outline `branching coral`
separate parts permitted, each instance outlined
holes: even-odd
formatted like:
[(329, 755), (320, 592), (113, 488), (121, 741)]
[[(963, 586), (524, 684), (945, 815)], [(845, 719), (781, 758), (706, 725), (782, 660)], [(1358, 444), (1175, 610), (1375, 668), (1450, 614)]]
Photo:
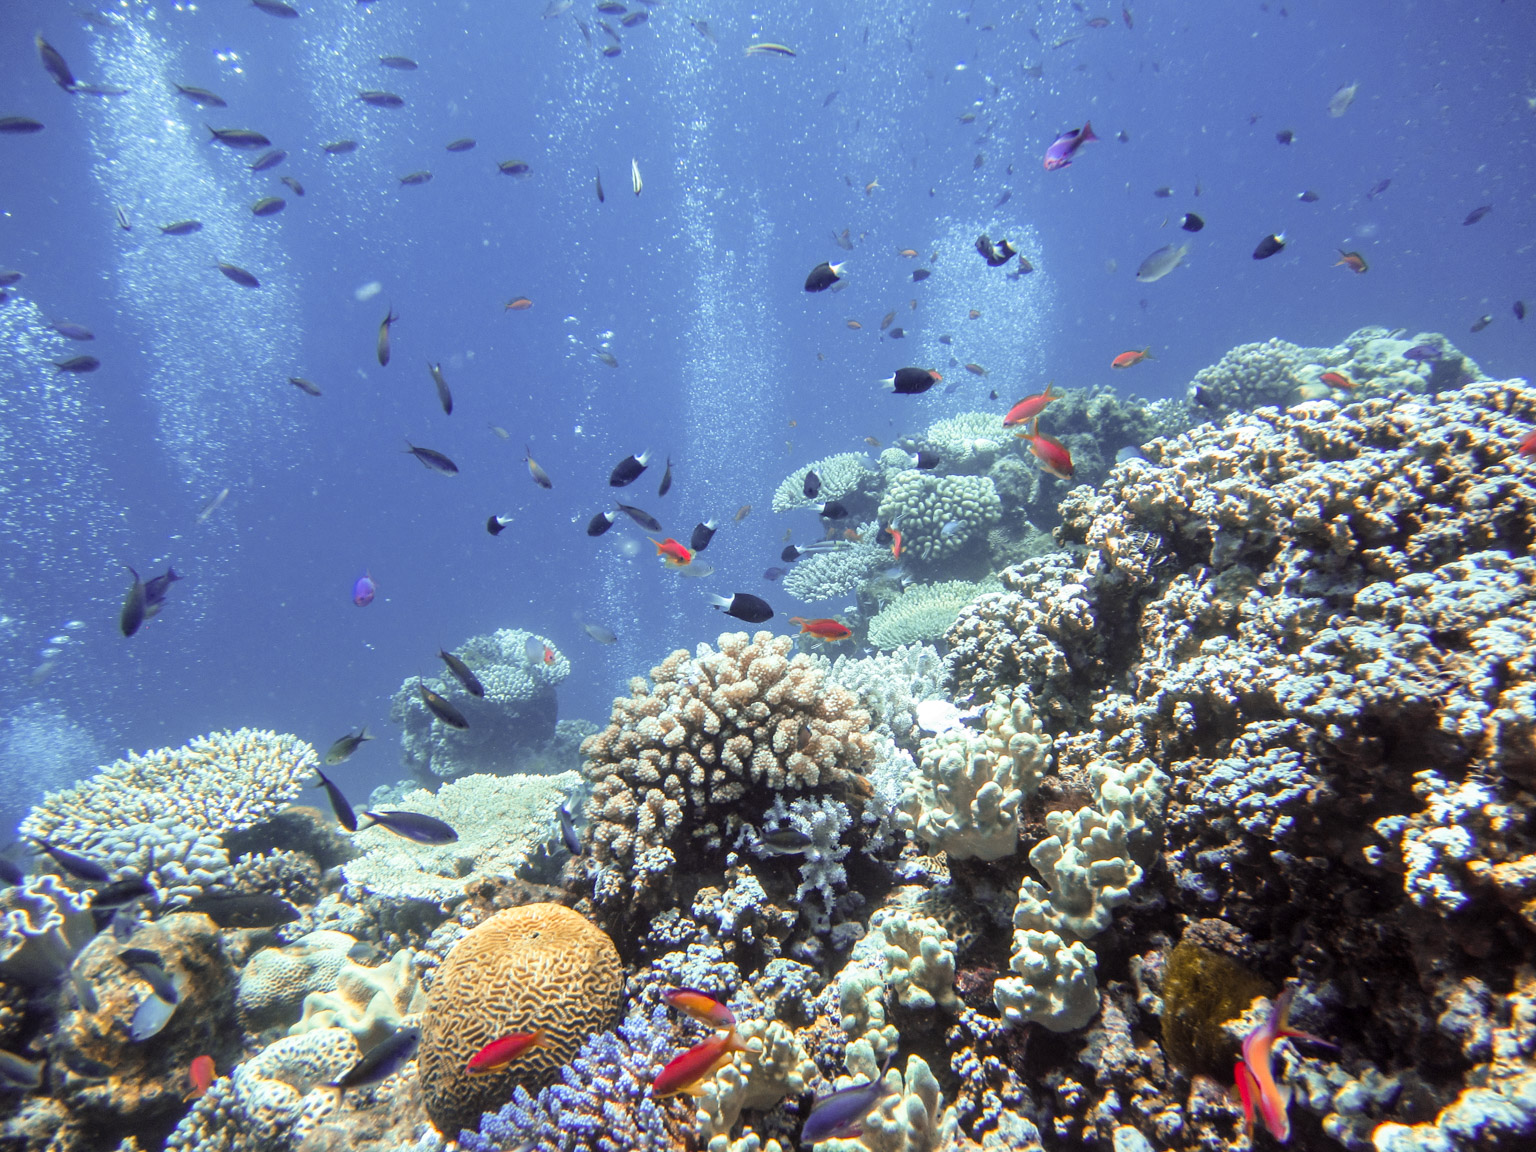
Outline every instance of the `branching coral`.
[(889, 649), (912, 643), (937, 639), (950, 627), (965, 606), (996, 587), (992, 582), (975, 583), (956, 580), (929, 584), (913, 585), (876, 615), (869, 623), (869, 642), (877, 648)]
[[(866, 457), (859, 453), (841, 453), (814, 461), (798, 469), (779, 484), (772, 499), (772, 507), (775, 512), (784, 512), (799, 508), (816, 507), (825, 502), (844, 498), (876, 475), (869, 467)], [(810, 471), (815, 471), (821, 483), (815, 498), (806, 497), (804, 490), (805, 478)]]

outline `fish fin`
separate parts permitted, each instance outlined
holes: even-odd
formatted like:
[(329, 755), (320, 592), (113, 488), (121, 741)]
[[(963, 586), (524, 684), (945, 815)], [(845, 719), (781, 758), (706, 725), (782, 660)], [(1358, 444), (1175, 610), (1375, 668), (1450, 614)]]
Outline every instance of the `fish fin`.
[(1101, 139), (1094, 134), (1091, 125), (1091, 121), (1086, 121), (1079, 138), (1080, 142), (1097, 141)]

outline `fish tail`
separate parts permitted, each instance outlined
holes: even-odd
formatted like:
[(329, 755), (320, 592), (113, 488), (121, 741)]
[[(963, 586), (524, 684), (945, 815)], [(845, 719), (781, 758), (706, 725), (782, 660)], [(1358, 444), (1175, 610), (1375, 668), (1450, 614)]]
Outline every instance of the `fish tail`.
[(1101, 139), (1094, 134), (1091, 125), (1091, 121), (1086, 121), (1080, 136), (1080, 142), (1097, 141)]

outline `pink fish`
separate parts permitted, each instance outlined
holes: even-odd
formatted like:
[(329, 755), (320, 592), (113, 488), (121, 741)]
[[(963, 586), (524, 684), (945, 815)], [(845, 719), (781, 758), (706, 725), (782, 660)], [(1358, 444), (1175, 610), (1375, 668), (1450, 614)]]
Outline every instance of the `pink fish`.
[(352, 602), (359, 607), (365, 607), (372, 603), (376, 594), (376, 585), (367, 572), (356, 580), (352, 592)]
[(1070, 130), (1061, 134), (1049, 147), (1044, 159), (1044, 170), (1052, 171), (1070, 166), (1073, 157), (1078, 149), (1086, 142), (1100, 140), (1092, 131), (1091, 122), (1085, 122), (1084, 128)]
[(1295, 1038), (1331, 1047), (1335, 1047), (1316, 1036), (1289, 1028), (1287, 1019), (1295, 988), (1289, 986), (1274, 1001), (1268, 1019), (1253, 1030), (1243, 1042), (1242, 1057), (1235, 1066), (1236, 1082), (1250, 1136), (1255, 1109), (1270, 1133), (1281, 1143), (1287, 1142), (1290, 1134), (1288, 1108), (1291, 1092), (1289, 1085), (1278, 1084), (1274, 1077), (1272, 1063), (1274, 1045), (1284, 1038)]

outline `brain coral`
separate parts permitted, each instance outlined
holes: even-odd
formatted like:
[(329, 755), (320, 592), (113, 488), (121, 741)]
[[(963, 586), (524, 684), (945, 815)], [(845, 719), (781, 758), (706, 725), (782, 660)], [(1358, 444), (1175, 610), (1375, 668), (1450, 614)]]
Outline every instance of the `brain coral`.
[[(785, 512), (793, 509), (816, 507), (825, 502), (845, 497), (866, 480), (875, 476), (862, 453), (842, 453), (815, 461), (798, 469), (783, 480), (776, 490), (772, 500), (774, 512)], [(804, 481), (807, 473), (815, 470), (822, 484), (815, 499), (808, 499), (804, 493)]]
[[(478, 1125), (482, 1112), (494, 1111), (518, 1087), (535, 1090), (553, 1082), (591, 1034), (611, 1028), (618, 1018), (624, 976), (611, 938), (572, 910), (554, 904), (532, 904), (495, 913), (458, 942), (437, 972), (423, 1017), (419, 1068), (428, 1115), (446, 1137)], [(508, 1033), (544, 1029), (548, 1038), (502, 1071), (473, 1077), (466, 1072), (467, 1061), (484, 1045)]]
[(41, 838), (104, 864), (117, 877), (150, 873), (165, 897), (190, 897), (230, 880), (230, 861), (219, 840), (225, 833), (249, 828), (269, 820), (313, 781), (317, 757), (312, 747), (295, 737), (250, 728), (200, 737), (184, 747), (126, 756), (71, 789), (48, 794), (22, 821), (21, 834)]
[(974, 537), (982, 536), (1001, 517), (1001, 505), (994, 482), (987, 476), (940, 475), (914, 470), (899, 473), (892, 481), (880, 503), (879, 514), (881, 523), (900, 527), (903, 551), (925, 562), (938, 561), (957, 552)]
[[(548, 639), (520, 629), (502, 629), (492, 634), (470, 638), (454, 651), (484, 684), (485, 696), (477, 699), (446, 671), (441, 677), (406, 680), (391, 702), (390, 720), (401, 725), (404, 764), (429, 783), (474, 773), (505, 774), (522, 769), (523, 761), (539, 754), (556, 735), (557, 704), (554, 686), (570, 675), (570, 662)], [(418, 682), (442, 696), (463, 714), (470, 727), (460, 731), (435, 720), (420, 697)], [(526, 648), (530, 640), (551, 654), (548, 661), (531, 662)]]

